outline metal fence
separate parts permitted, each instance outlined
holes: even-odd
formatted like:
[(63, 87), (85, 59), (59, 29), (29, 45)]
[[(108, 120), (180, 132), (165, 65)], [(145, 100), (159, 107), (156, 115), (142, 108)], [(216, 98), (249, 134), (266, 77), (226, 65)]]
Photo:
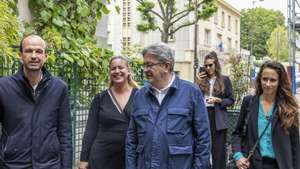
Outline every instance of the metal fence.
[(49, 67), (50, 72), (64, 80), (68, 84), (69, 90), (70, 101), (72, 118), (73, 146), (73, 159), (74, 165), (79, 161), (82, 143), (82, 138), (84, 133), (89, 111), (90, 104), (94, 96), (99, 92), (106, 88), (105, 82), (97, 82), (97, 80), (93, 78), (89, 75), (83, 70), (75, 63), (71, 64), (66, 62), (65, 60), (62, 60), (52, 67)]
[[(78, 67), (76, 63), (71, 64), (62, 59), (57, 58), (56, 63), (51, 66), (52, 67), (48, 66), (48, 68), (52, 74), (61, 78), (68, 84), (70, 100), (72, 120), (73, 140), (73, 159), (74, 165), (78, 162), (81, 150), (82, 140), (88, 116), (88, 112), (91, 101), (95, 95), (106, 87), (105, 83), (103, 82), (99, 84), (96, 80), (90, 77), (84, 76), (88, 73)], [(0, 77), (11, 75), (16, 73), (19, 69), (20, 63), (18, 59), (10, 60), (6, 60), (5, 57), (0, 55)], [(237, 109), (229, 110), (229, 118), (228, 123), (229, 127), (228, 132), (228, 141), (230, 140), (230, 136), (237, 121), (239, 110)]]
[(231, 135), (236, 125), (238, 118), (240, 110), (238, 109), (231, 109), (229, 110), (228, 111), (228, 123), (227, 121), (228, 125), (227, 138), (227, 142), (230, 143)]

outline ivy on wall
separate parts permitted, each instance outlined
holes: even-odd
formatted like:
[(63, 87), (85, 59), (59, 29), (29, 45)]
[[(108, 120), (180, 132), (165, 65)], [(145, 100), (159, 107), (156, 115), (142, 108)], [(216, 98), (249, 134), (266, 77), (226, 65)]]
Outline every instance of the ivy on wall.
[[(8, 0), (4, 1), (0, 1), (0, 9), (3, 13), (0, 18), (0, 49), (1, 55), (9, 57), (1, 57), (10, 63), (8, 59), (17, 56), (18, 49), (14, 50), (13, 46), (17, 46), (18, 45), (23, 34), (28, 34), (35, 33), (40, 35), (47, 41), (49, 58), (48, 57), (47, 65), (51, 67), (56, 66), (58, 62), (62, 65), (66, 64), (65, 69), (73, 69), (75, 65), (79, 67), (81, 77), (91, 78), (100, 83), (106, 82), (108, 78), (108, 64), (109, 60), (113, 54), (111, 50), (98, 47), (95, 37), (96, 26), (102, 16), (109, 13), (105, 3), (101, 0), (29, 0), (29, 6), (33, 19), (30, 23), (24, 23), (25, 32), (20, 29), (20, 24), (17, 19), (18, 12), (17, 5), (17, 0)], [(143, 82), (142, 63), (141, 59), (133, 58), (130, 63), (136, 75), (136, 79), (140, 82)], [(66, 76), (72, 79), (73, 74), (67, 74)]]
[(143, 60), (141, 58), (135, 57), (131, 57), (129, 58), (130, 60), (130, 66), (132, 70), (134, 73), (134, 78), (138, 83), (141, 87), (142, 85), (143, 87), (144, 83), (145, 78), (144, 80), (143, 64)]
[(18, 44), (21, 35), (20, 34), (20, 25), (17, 19), (16, 12), (17, 7), (16, 6), (16, 0), (7, 0), (5, 1), (0, 1), (0, 9), (1, 13), (0, 22), (0, 50), (1, 56), (4, 56), (0, 59), (5, 59), (3, 60), (9, 61), (11, 58), (16, 56), (16, 52), (13, 50), (12, 45), (14, 44)]
[(110, 13), (105, 4), (102, 0), (29, 0), (29, 7), (33, 17), (32, 23), (25, 25), (26, 30), (26, 34), (31, 33), (36, 33), (41, 35), (47, 41), (49, 50), (49, 57), (48, 64), (53, 64), (58, 57), (60, 57), (64, 60), (70, 63), (77, 64), (80, 68), (83, 76), (92, 77), (96, 80), (102, 81), (107, 79), (108, 71), (108, 62), (113, 53), (112, 51), (98, 47), (95, 37), (96, 26), (102, 15)]
[(144, 84), (144, 80), (143, 65), (143, 60), (141, 56), (142, 49), (141, 45), (137, 44), (130, 46), (127, 48), (122, 50), (122, 55), (129, 57), (130, 62), (130, 66), (132, 70), (134, 73), (134, 78), (141, 86)]

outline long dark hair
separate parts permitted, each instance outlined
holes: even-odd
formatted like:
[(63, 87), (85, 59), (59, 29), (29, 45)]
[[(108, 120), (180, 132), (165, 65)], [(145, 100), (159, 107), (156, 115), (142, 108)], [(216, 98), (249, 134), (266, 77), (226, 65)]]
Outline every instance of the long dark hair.
[[(214, 60), (215, 70), (216, 79), (213, 91), (214, 94), (219, 94), (224, 93), (224, 84), (221, 73), (221, 68), (219, 60), (217, 56), (216, 52), (212, 51), (205, 56), (204, 61), (210, 59)], [(204, 82), (200, 82), (202, 81), (197, 80), (197, 83), (202, 90), (205, 94), (209, 94), (209, 84), (208, 79)]]
[(256, 94), (260, 96), (263, 92), (261, 81), (262, 75), (263, 70), (267, 68), (274, 70), (277, 72), (279, 78), (278, 81), (278, 86), (275, 99), (275, 102), (277, 106), (280, 120), (281, 120), (284, 131), (288, 133), (288, 129), (294, 126), (298, 128), (299, 126), (299, 116), (298, 118), (299, 113), (298, 109), (299, 107), (295, 98), (292, 93), (292, 89), (291, 84), (288, 78), (288, 75), (284, 67), (281, 63), (274, 61), (266, 61), (261, 67), (256, 80)]

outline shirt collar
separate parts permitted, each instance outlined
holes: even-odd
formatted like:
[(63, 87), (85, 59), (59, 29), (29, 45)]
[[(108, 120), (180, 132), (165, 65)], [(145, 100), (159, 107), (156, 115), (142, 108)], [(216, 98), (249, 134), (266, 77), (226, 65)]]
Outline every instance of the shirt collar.
[(209, 79), (210, 82), (214, 82), (216, 80), (216, 76), (213, 77)]
[(37, 90), (36, 89), (39, 83), (43, 78), (43, 72), (41, 72), (40, 81), (36, 84), (32, 86), (33, 90)]
[(172, 73), (172, 77), (170, 81), (167, 86), (161, 89), (158, 89), (152, 86), (151, 87), (154, 91), (159, 93), (167, 91), (172, 85), (175, 79), (175, 75), (176, 74)]
[[(172, 73), (172, 77), (170, 83), (163, 89), (161, 89), (161, 91), (165, 89), (176, 89), (178, 88), (179, 78), (177, 75), (174, 74), (176, 73)], [(153, 95), (152, 91), (153, 93), (153, 88), (155, 90), (151, 85), (151, 84), (147, 82), (145, 84), (146, 90), (146, 94), (148, 93), (152, 93)], [(157, 88), (156, 90), (158, 90)]]

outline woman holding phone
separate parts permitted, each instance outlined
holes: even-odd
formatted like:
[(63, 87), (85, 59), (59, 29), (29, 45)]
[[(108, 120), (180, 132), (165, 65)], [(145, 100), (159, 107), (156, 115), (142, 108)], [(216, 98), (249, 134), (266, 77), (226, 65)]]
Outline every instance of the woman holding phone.
[(212, 139), (212, 160), (211, 169), (226, 169), (226, 143), (227, 129), (228, 127), (226, 123), (228, 119), (227, 107), (233, 105), (234, 101), (234, 98), (232, 90), (232, 85), (229, 77), (221, 74), (221, 67), (216, 53), (213, 51), (205, 56), (204, 61), (204, 68), (199, 71), (197, 83), (204, 94), (205, 103), (207, 108), (208, 113), (210, 122), (210, 127)]

